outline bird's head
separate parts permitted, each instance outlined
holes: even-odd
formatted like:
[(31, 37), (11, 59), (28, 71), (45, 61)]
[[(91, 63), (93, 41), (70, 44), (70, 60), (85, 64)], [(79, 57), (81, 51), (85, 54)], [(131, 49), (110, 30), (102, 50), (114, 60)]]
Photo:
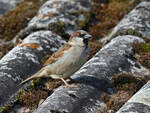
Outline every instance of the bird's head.
[(69, 44), (74, 45), (83, 46), (87, 47), (88, 45), (88, 41), (90, 37), (91, 39), (91, 35), (89, 35), (86, 31), (82, 30), (80, 30), (76, 31), (75, 33), (73, 33), (68, 42)]

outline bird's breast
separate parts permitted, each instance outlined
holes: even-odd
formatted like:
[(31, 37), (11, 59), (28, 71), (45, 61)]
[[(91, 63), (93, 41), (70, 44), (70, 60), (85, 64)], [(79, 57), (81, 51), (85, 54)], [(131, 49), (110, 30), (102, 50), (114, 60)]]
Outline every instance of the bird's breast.
[(51, 65), (52, 73), (58, 75), (62, 75), (67, 77), (69, 76), (79, 69), (82, 65), (83, 64), (84, 64), (86, 60), (83, 60), (87, 58), (82, 58), (87, 56), (88, 58), (88, 55), (84, 55), (85, 49), (84, 47), (72, 47), (68, 50), (70, 51), (65, 51), (64, 55), (55, 63), (54, 63)]

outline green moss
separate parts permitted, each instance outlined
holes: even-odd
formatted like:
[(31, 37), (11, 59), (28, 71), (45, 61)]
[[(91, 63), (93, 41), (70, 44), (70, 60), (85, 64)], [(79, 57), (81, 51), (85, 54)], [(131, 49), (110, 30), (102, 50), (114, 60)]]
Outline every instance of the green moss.
[(20, 94), (24, 94), (26, 92), (22, 89), (19, 89), (18, 93)]
[[(124, 16), (126, 14), (136, 5), (138, 0), (135, 2), (136, 1), (131, 2), (130, 0), (108, 0), (108, 2), (98, 2), (98, 0), (93, 0), (96, 1), (93, 5), (91, 9), (91, 14), (93, 18), (91, 19), (91, 23), (90, 23), (91, 25), (89, 29), (90, 34), (93, 36), (93, 40), (97, 40), (106, 36), (117, 24)], [(120, 34), (124, 35), (124, 31), (122, 34), (122, 31)], [(132, 32), (131, 30), (130, 34)]]
[(11, 109), (12, 105), (6, 105), (0, 108), (0, 113), (11, 113)]
[(88, 59), (91, 59), (102, 47), (104, 45), (100, 42), (98, 43), (89, 41), (90, 51), (90, 53)]
[(113, 83), (115, 87), (119, 90), (132, 91), (134, 93), (142, 87), (146, 82), (147, 81), (142, 78), (136, 77), (131, 74), (123, 74), (125, 73), (117, 75), (113, 78)]
[(138, 37), (143, 38), (146, 42), (148, 38), (144, 37), (139, 31), (131, 29), (120, 29), (122, 30), (118, 30), (111, 38), (112, 39), (118, 36), (129, 35), (137, 36)]
[(84, 29), (82, 28), (87, 29), (83, 27), (87, 27), (86, 26), (89, 21), (90, 17), (90, 12), (83, 12), (80, 14), (84, 16), (83, 17), (81, 20), (77, 21), (77, 25), (78, 29)]
[(149, 42), (149, 39), (141, 34), (141, 33), (136, 30), (130, 29), (122, 29), (120, 30), (119, 30), (114, 34), (112, 36), (106, 43), (107, 44), (108, 43), (114, 38), (118, 36), (132, 35), (135, 36), (142, 38), (145, 42)]
[(2, 107), (0, 110), (0, 113), (7, 113), (7, 108), (6, 107)]
[(136, 53), (136, 57), (142, 66), (143, 66), (150, 69), (150, 43), (133, 43), (132, 45), (134, 53)]
[(65, 28), (66, 26), (65, 22), (59, 21), (58, 22), (49, 24), (48, 29), (59, 35), (61, 35), (63, 38), (68, 39), (70, 36), (65, 32)]
[(133, 95), (134, 94), (147, 82), (147, 80), (142, 78), (137, 77), (133, 76), (135, 75), (129, 74), (122, 73), (122, 74), (115, 75), (113, 79), (112, 78), (112, 82), (115, 88), (117, 89), (115, 93), (110, 95), (106, 93), (102, 94), (100, 98), (102, 100), (106, 103), (107, 107), (104, 109), (103, 110), (101, 113), (106, 113), (110, 110), (114, 113), (116, 113), (120, 107), (126, 103)]
[(31, 20), (33, 16), (35, 16), (39, 8), (46, 0), (41, 0), (37, 2), (38, 1), (32, 0), (25, 0), (22, 2), (15, 8), (11, 11), (7, 13), (1, 17), (0, 18), (0, 26), (1, 30), (0, 33), (0, 37), (1, 39), (10, 40), (15, 37), (18, 32), (22, 29), (27, 26), (27, 23)]
[(143, 51), (144, 52), (150, 52), (150, 43), (141, 43), (141, 48)]
[(145, 52), (143, 53), (147, 52), (146, 53), (150, 52), (150, 43), (133, 43), (132, 45), (134, 52), (139, 54)]
[(36, 80), (35, 78), (31, 84), (32, 89), (33, 88), (37, 86), (38, 85), (43, 85), (43, 80), (41, 78), (37, 78)]
[(18, 96), (18, 103), (19, 103), (24, 106), (25, 106), (30, 109), (34, 109), (38, 107), (39, 101), (42, 99), (46, 99), (47, 97), (49, 92), (47, 91), (46, 91), (39, 89), (32, 89), (34, 90), (29, 90), (24, 93), (25, 94), (19, 95)]

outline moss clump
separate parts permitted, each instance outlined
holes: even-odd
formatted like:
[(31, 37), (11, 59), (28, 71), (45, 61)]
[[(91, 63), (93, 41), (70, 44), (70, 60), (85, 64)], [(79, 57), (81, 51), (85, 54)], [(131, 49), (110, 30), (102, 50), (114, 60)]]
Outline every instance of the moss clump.
[(124, 105), (127, 100), (133, 96), (133, 94), (137, 92), (147, 81), (147, 80), (137, 77), (134, 76), (130, 74), (118, 74), (120, 75), (116, 75), (112, 80), (112, 83), (116, 89), (117, 91), (117, 92), (111, 95), (109, 95), (105, 93), (102, 95), (101, 96), (101, 100), (102, 100), (106, 103), (107, 107), (101, 112), (104, 113), (105, 113), (109, 111), (109, 110), (113, 111), (110, 113), (116, 113), (116, 111), (118, 111), (122, 105)]
[(89, 58), (88, 56), (89, 60), (91, 58), (102, 48), (103, 44), (101, 42), (97, 43), (99, 42), (95, 42), (89, 41), (90, 51)]
[(77, 25), (78, 29), (82, 29), (87, 30), (89, 28), (85, 28), (89, 25), (87, 25), (90, 19), (90, 12), (81, 12), (81, 15), (83, 15), (83, 18), (75, 23), (77, 23)]
[(0, 108), (0, 113), (11, 113), (11, 109), (12, 105), (7, 105)]
[(2, 107), (0, 110), (0, 113), (7, 113), (7, 108), (6, 107)]
[(66, 24), (64, 22), (60, 21), (57, 21), (59, 22), (49, 24), (48, 29), (61, 36), (65, 39), (69, 39), (70, 35), (69, 37), (69, 33), (68, 35), (65, 30)]
[(132, 35), (137, 36), (142, 38), (143, 36), (141, 33), (135, 30), (131, 29), (120, 29), (122, 30), (118, 30), (117, 33), (116, 33), (111, 37), (113, 38), (118, 36), (127, 35)]
[(132, 47), (133, 45), (133, 50), (135, 54), (136, 52), (136, 58), (139, 60), (140, 64), (150, 69), (150, 43), (133, 43)]
[(11, 11), (7, 13), (1, 17), (0, 18), (0, 29), (1, 27), (0, 34), (0, 39), (10, 40), (15, 37), (17, 33), (27, 25), (27, 24), (37, 12), (39, 8), (46, 0), (41, 0), (37, 2), (36, 0), (25, 0), (21, 3), (15, 8)]
[(20, 94), (17, 96), (18, 102), (19, 103), (27, 107), (28, 108), (33, 109), (37, 108), (40, 100), (42, 99), (46, 99), (48, 96), (48, 92), (38, 89), (39, 90), (33, 90), (27, 91), (24, 93)]
[(18, 94), (20, 95), (25, 94), (25, 90), (21, 89), (19, 89)]
[(91, 14), (92, 12), (92, 18), (93, 18), (94, 18), (94, 22), (93, 19), (92, 20), (91, 19), (91, 24), (89, 30), (90, 34), (92, 34), (94, 40), (95, 39), (99, 39), (107, 35), (114, 26), (122, 19), (124, 15), (128, 13), (139, 1), (139, 0), (132, 2), (129, 0), (107, 0), (107, 2), (99, 2), (99, 0), (94, 0), (95, 3), (93, 4)]
[(133, 43), (133, 49), (135, 53), (148, 52), (150, 52), (150, 43)]
[[(131, 29), (121, 29), (119, 30), (112, 36), (110, 40), (118, 36), (131, 35), (132, 35), (142, 38), (147, 42), (148, 42), (148, 38), (144, 37), (141, 33), (135, 30)], [(109, 41), (108, 39), (108, 41), (107, 44)]]
[[(37, 12), (41, 5), (46, 1), (48, 0), (41, 0), (37, 2), (36, 0), (24, 0), (24, 1), (20, 3), (17, 7), (0, 17), (0, 39), (4, 40), (5, 41), (7, 42), (1, 43), (1, 40), (0, 43), (0, 58), (2, 58), (8, 51), (14, 47), (13, 43), (8, 40), (12, 40), (20, 30), (26, 27), (28, 23)], [(21, 38), (20, 36), (19, 38)]]
[(5, 41), (7, 42), (0, 40), (0, 58), (1, 58), (10, 50), (11, 50), (12, 47), (13, 49), (14, 45), (9, 41)]
[(130, 92), (134, 93), (140, 89), (146, 82), (147, 81), (142, 78), (136, 77), (130, 74), (120, 74), (116, 76), (113, 78), (113, 82), (114, 86), (118, 89), (117, 90), (132, 91)]
[(106, 103), (107, 107), (106, 107), (100, 112), (103, 113), (109, 113), (110, 110), (112, 112), (110, 113), (115, 113), (120, 109), (122, 105), (124, 105), (127, 100), (128, 102), (128, 100), (132, 95), (125, 91), (118, 91), (117, 93), (110, 95), (104, 93), (103, 95), (102, 93), (101, 99)]
[(43, 85), (41, 81), (41, 78), (37, 78), (36, 80), (35, 78), (31, 84), (31, 87), (34, 87), (38, 85)]
[(58, 87), (62, 84), (62, 81), (57, 79), (48, 79), (47, 83), (46, 81), (45, 84), (46, 89), (51, 90), (52, 90)]

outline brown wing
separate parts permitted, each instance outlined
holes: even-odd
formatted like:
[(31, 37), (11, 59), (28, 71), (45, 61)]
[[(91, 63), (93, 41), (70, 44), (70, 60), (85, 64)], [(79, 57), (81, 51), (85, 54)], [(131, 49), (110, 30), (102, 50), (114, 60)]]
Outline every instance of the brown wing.
[(60, 58), (63, 56), (64, 52), (65, 51), (72, 47), (71, 45), (67, 44), (66, 44), (62, 46), (58, 51), (53, 54), (52, 55), (44, 64), (44, 66), (51, 64), (55, 62)]
[(71, 37), (70, 36), (69, 41), (72, 41), (72, 39), (80, 34), (80, 32), (76, 32), (74, 33), (73, 33)]

